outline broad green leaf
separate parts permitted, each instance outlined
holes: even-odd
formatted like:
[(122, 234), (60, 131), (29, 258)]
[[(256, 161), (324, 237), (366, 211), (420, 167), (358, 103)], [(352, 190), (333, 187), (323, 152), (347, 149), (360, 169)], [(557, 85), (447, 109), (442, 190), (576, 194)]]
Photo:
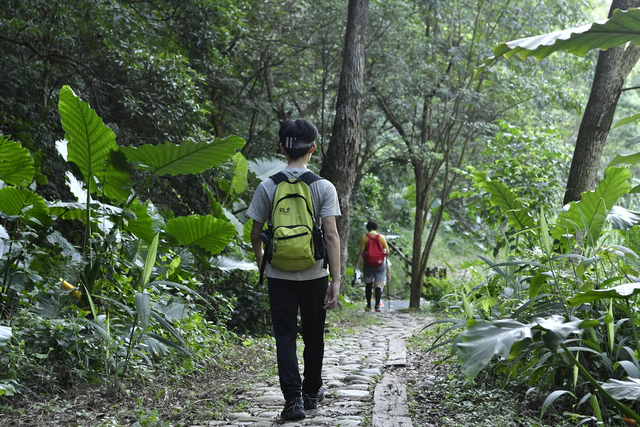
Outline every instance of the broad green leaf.
[(608, 164), (607, 168), (617, 166), (622, 164), (629, 165), (634, 165), (640, 161), (640, 152), (624, 155), (619, 154)]
[(151, 312), (149, 294), (139, 292), (135, 294), (135, 303), (137, 311), (138, 319), (145, 334), (148, 332), (149, 321), (150, 313)]
[(632, 362), (627, 360), (620, 360), (614, 364), (617, 366), (621, 366), (624, 369), (627, 376), (632, 378), (639, 379), (640, 379), (640, 370), (638, 366), (637, 365)]
[(151, 171), (158, 175), (176, 175), (197, 174), (219, 165), (231, 158), (236, 151), (244, 145), (244, 140), (237, 136), (230, 136), (224, 139), (216, 138), (210, 141), (195, 142), (190, 138), (178, 145), (169, 142), (164, 144), (154, 145), (146, 144), (137, 148), (131, 147), (123, 147), (122, 150), (130, 161), (136, 163), (138, 169)]
[(0, 326), (0, 347), (1, 347), (5, 346), (7, 341), (12, 337), (12, 328), (4, 326)]
[(549, 273), (538, 273), (531, 279), (529, 289), (529, 298), (531, 299), (536, 297), (539, 293), (541, 286), (546, 283), (549, 277)]
[[(605, 221), (607, 212), (611, 209), (622, 195), (628, 193), (630, 186), (629, 182), (630, 174), (628, 168), (614, 168), (605, 169), (605, 177), (594, 190), (581, 193), (581, 201), (569, 203), (569, 208), (564, 214), (569, 234), (573, 234), (585, 226), (588, 228), (594, 242), (599, 238)], [(552, 231), (552, 236), (557, 239), (566, 233), (564, 219), (560, 218), (557, 225)]]
[(640, 123), (640, 113), (632, 116), (626, 117), (618, 121), (611, 129), (614, 129), (627, 124), (631, 123), (635, 124)]
[(0, 135), (0, 180), (8, 184), (20, 187), (24, 187), (30, 184), (33, 180), (35, 172), (34, 161), (28, 149), (22, 147), (20, 143), (9, 140), (6, 136)]
[(632, 378), (627, 378), (625, 381), (621, 380), (611, 379), (601, 386), (614, 398), (620, 400), (620, 399), (633, 400), (640, 400), (640, 379)]
[(195, 245), (205, 249), (213, 255), (220, 253), (229, 243), (236, 233), (234, 225), (224, 220), (215, 218), (209, 215), (205, 216), (193, 215), (185, 217), (178, 217), (168, 222), (166, 231), (170, 234), (182, 244), (186, 246)]
[(529, 214), (528, 210), (502, 182), (487, 179), (484, 176), (476, 175), (475, 180), (482, 188), (486, 192), (490, 195), (490, 202), (492, 206), (499, 207), (508, 220), (510, 226), (517, 230), (522, 230), (536, 225), (533, 217)]
[(97, 182), (101, 183), (105, 196), (123, 203), (131, 193), (129, 187), (130, 175), (122, 155), (118, 153), (118, 147), (115, 141), (115, 133), (105, 125), (102, 120), (89, 105), (78, 98), (69, 86), (63, 86), (59, 94), (59, 110), (62, 126), (66, 133), (64, 137), (67, 141), (68, 161), (74, 163), (83, 175), (84, 182), (90, 184), (92, 193), (98, 193)]
[(581, 320), (574, 320), (569, 322), (565, 322), (565, 318), (557, 315), (553, 315), (547, 318), (535, 318), (530, 326), (537, 329), (542, 328), (545, 332), (543, 335), (543, 341), (552, 353), (556, 353), (558, 345), (562, 342), (564, 342), (568, 336), (579, 328), (582, 322)]
[(640, 293), (640, 283), (629, 283), (606, 289), (592, 290), (584, 292), (580, 292), (575, 296), (569, 299), (570, 306), (576, 306), (578, 305), (609, 298), (613, 298), (617, 299), (628, 298), (639, 293)]
[(605, 50), (612, 47), (623, 45), (632, 41), (636, 46), (640, 46), (640, 10), (631, 7), (628, 11), (615, 10), (610, 19), (601, 20), (594, 23), (578, 27), (501, 43), (493, 49), (494, 56), (486, 60), (476, 73), (480, 72), (498, 59), (501, 55), (508, 59), (516, 54), (523, 59), (532, 56), (540, 61), (555, 52), (563, 51), (583, 57), (592, 49), (598, 49)]
[(236, 194), (241, 194), (247, 189), (248, 185), (248, 181), (247, 181), (249, 165), (247, 159), (242, 155), (243, 154), (239, 152), (234, 154), (232, 158), (234, 165), (233, 171), (234, 172), (231, 184)]
[(127, 210), (127, 214), (124, 228), (142, 240), (150, 244), (157, 232), (154, 228), (154, 221), (148, 211), (149, 201), (144, 204), (140, 203), (138, 199), (136, 199)]
[(483, 321), (470, 321), (468, 328), (459, 335), (460, 339), (454, 346), (457, 351), (462, 371), (467, 378), (474, 378), (492, 359), (496, 354), (505, 359), (510, 356), (511, 349), (514, 343), (526, 340), (533, 339), (530, 327), (514, 320), (505, 319), (491, 322)]
[(51, 222), (51, 217), (45, 199), (30, 190), (12, 187), (4, 187), (0, 189), (0, 211), (7, 215), (20, 217), (24, 222), (34, 226), (48, 226)]

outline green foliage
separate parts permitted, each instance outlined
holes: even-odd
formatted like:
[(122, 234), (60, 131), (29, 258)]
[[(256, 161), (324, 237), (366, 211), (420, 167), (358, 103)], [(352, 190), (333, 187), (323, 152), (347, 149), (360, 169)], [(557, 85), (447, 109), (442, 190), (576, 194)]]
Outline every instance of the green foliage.
[(228, 315), (228, 319), (226, 323), (230, 329), (239, 334), (255, 334), (259, 335), (266, 334), (271, 331), (271, 318), (267, 287), (265, 283), (261, 288), (258, 282), (258, 273), (254, 271), (244, 271), (238, 270), (222, 275), (218, 275), (211, 277), (215, 282), (215, 290), (225, 297), (233, 300), (233, 310)]
[[(634, 252), (615, 242), (616, 237), (625, 237), (606, 227), (608, 214), (619, 216), (620, 212), (612, 207), (629, 191), (628, 168), (607, 168), (605, 178), (595, 190), (583, 194), (580, 202), (573, 202), (548, 224), (544, 209), (538, 213), (527, 211), (525, 203), (516, 203), (518, 197), (504, 185), (482, 187), (492, 196), (501, 199), (495, 202), (504, 216), (516, 218), (523, 213), (530, 214), (531, 222), (523, 226), (522, 221), (509, 221), (509, 231), (516, 239), (506, 239), (507, 245), (495, 252), (496, 260), (481, 257), (490, 268), (487, 280), (464, 293), (458, 311), (463, 317), (444, 321), (451, 325), (446, 334), (463, 328), (450, 342), (466, 376), (475, 377), (482, 370), (488, 368), (506, 379), (516, 379), (542, 394), (549, 393), (543, 405), (543, 411), (560, 404), (559, 396), (569, 396), (590, 401), (595, 416), (608, 424), (618, 411), (626, 417), (639, 421), (640, 417), (617, 398), (619, 390), (636, 385), (615, 382), (623, 376), (640, 377), (638, 354), (640, 344), (635, 326), (637, 317), (638, 287), (634, 279), (640, 273), (638, 257)], [(614, 224), (638, 227), (630, 218), (628, 222), (608, 220)], [(598, 399), (589, 399), (594, 392)], [(613, 396), (606, 388), (614, 390)]]
[[(46, 382), (61, 373), (57, 365), (69, 358), (67, 380), (71, 383), (79, 379), (102, 380), (123, 390), (126, 377), (141, 375), (158, 357), (169, 357), (172, 349), (190, 357), (209, 340), (202, 337), (219, 333), (214, 322), (203, 322), (210, 327), (194, 327), (191, 318), (201, 304), (215, 303), (219, 312), (231, 312), (230, 300), (216, 293), (210, 301), (197, 292), (198, 280), (188, 271), (189, 251), (180, 256), (174, 251), (189, 248), (195, 257), (202, 257), (200, 247), (212, 255), (220, 254), (236, 236), (237, 229), (224, 214), (219, 218), (209, 216), (162, 217), (151, 202), (137, 198), (150, 179), (135, 189), (129, 175), (128, 158), (135, 161), (132, 165), (151, 178), (161, 174), (196, 174), (226, 162), (243, 143), (239, 137), (211, 138), (198, 142), (185, 140), (185, 145), (165, 144), (120, 150), (115, 141), (115, 135), (88, 105), (77, 97), (69, 87), (60, 91), (60, 117), (66, 133), (66, 144), (59, 144), (60, 149), (84, 183), (68, 174), (67, 178), (77, 203), (49, 202), (23, 185), (29, 174), (30, 157), (19, 145), (3, 139), (0, 150), (24, 166), (25, 174), (7, 167), (0, 168), (5, 180), (0, 205), (3, 214), (0, 229), (0, 249), (6, 255), (0, 263), (1, 307), (3, 315), (14, 315), (14, 329), (20, 333), (7, 345), (13, 361), (3, 374), (12, 380)], [(70, 219), (79, 222), (84, 230), (82, 245), (72, 243), (75, 232), (64, 227)], [(181, 330), (186, 328), (193, 335), (186, 341)], [(50, 269), (50, 264), (64, 263), (67, 267)], [(28, 376), (35, 367), (42, 375)], [(69, 290), (61, 293), (61, 284)]]
[(423, 297), (428, 301), (432, 301), (437, 303), (441, 301), (445, 295), (453, 293), (454, 289), (453, 285), (448, 278), (427, 277), (425, 280), (425, 284), (423, 290)]

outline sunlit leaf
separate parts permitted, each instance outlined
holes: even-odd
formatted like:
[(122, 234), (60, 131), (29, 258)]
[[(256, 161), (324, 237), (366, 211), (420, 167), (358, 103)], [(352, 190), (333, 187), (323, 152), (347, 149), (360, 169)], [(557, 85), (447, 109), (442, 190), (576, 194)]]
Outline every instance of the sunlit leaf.
[(233, 155), (232, 159), (234, 164), (233, 173), (231, 184), (236, 194), (241, 194), (247, 189), (248, 185), (248, 181), (247, 181), (249, 166), (247, 159), (239, 152)]
[(532, 56), (540, 61), (555, 52), (563, 51), (580, 56), (585, 56), (591, 49), (599, 49), (604, 50), (630, 42), (633, 42), (636, 46), (640, 46), (640, 10), (633, 8), (624, 11), (616, 9), (610, 19), (601, 20), (594, 23), (574, 28), (557, 31), (545, 34), (501, 43), (493, 49), (494, 56), (486, 60), (484, 64), (478, 68), (477, 74), (494, 62), (501, 56), (508, 58), (516, 55), (523, 59)]
[(265, 158), (253, 159), (248, 162), (249, 166), (249, 170), (255, 174), (259, 178), (257, 179), (263, 180), (278, 172), (286, 167), (287, 163), (281, 159), (274, 157), (269, 158)]
[(609, 298), (614, 298), (618, 299), (627, 298), (640, 293), (640, 283), (629, 283), (606, 289), (592, 290), (584, 292), (580, 292), (573, 297), (569, 299), (569, 304), (573, 307), (578, 305)]
[(69, 86), (63, 86), (59, 93), (59, 110), (62, 126), (66, 133), (68, 160), (76, 165), (82, 174), (85, 182), (91, 185), (91, 193), (98, 192), (97, 182), (101, 183), (105, 195), (110, 198), (121, 202), (125, 201), (130, 193), (129, 185), (130, 179), (130, 174), (122, 155), (118, 153), (118, 147), (115, 141), (115, 133), (105, 125), (102, 120), (88, 104), (79, 99)]
[(7, 341), (12, 338), (12, 327), (0, 326), (0, 347), (5, 346)]
[(611, 221), (614, 229), (627, 230), (636, 225), (640, 223), (640, 212), (637, 212), (629, 210), (620, 206), (613, 206), (609, 212), (607, 216), (607, 220)]
[(636, 400), (640, 400), (640, 379), (634, 378), (628, 378), (625, 380), (612, 379), (601, 385), (610, 395), (616, 399)]

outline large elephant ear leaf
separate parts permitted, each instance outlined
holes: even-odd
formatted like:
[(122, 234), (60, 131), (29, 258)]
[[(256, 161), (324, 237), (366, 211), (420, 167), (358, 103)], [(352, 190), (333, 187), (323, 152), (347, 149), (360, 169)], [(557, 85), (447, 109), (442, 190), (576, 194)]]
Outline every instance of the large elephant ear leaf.
[(540, 61), (555, 52), (563, 51), (583, 57), (591, 50), (596, 49), (606, 50), (612, 47), (623, 45), (632, 41), (636, 46), (640, 46), (640, 9), (632, 8), (625, 11), (617, 9), (613, 13), (610, 19), (601, 20), (591, 24), (578, 27), (526, 38), (501, 43), (493, 49), (494, 56), (486, 60), (484, 64), (478, 68), (476, 74), (482, 71), (502, 56), (509, 58), (516, 55), (523, 59), (532, 56)]
[(471, 320), (467, 326), (467, 329), (460, 334), (454, 346), (463, 374), (468, 378), (474, 378), (490, 361), (496, 355), (506, 359), (510, 357), (513, 345), (519, 342), (532, 339), (532, 333), (530, 327), (516, 321), (506, 319), (492, 322)]
[(30, 154), (29, 150), (23, 148), (20, 143), (9, 140), (7, 137), (0, 135), (0, 180), (8, 184), (20, 187), (24, 187), (28, 185), (32, 182), (35, 172), (34, 161)]
[(560, 224), (553, 229), (551, 234), (556, 239), (563, 235), (566, 231), (564, 227), (565, 218), (569, 233), (574, 233), (577, 231), (572, 224), (581, 225), (587, 228), (591, 237), (594, 242), (599, 238), (609, 210), (611, 210), (620, 197), (628, 192), (630, 188), (629, 180), (630, 176), (630, 171), (626, 168), (613, 167), (605, 169), (605, 177), (594, 190), (582, 193), (580, 201), (570, 203), (569, 208), (564, 214), (563, 224)]
[(30, 225), (35, 227), (46, 226), (51, 223), (51, 219), (45, 199), (30, 190), (11, 187), (5, 187), (0, 190), (0, 211), (6, 215), (20, 217), (21, 220)]
[(215, 218), (210, 215), (204, 216), (194, 215), (183, 217), (178, 217), (169, 221), (165, 230), (183, 245), (188, 246), (196, 245), (206, 250), (212, 255), (216, 255), (222, 251), (230, 242), (236, 233), (236, 229), (234, 225), (224, 220)]
[(92, 193), (98, 193), (99, 189), (98, 183), (102, 184), (102, 190), (106, 196), (123, 203), (130, 193), (129, 185), (130, 175), (125, 163), (124, 158), (118, 151), (114, 132), (105, 125), (102, 120), (88, 104), (84, 102), (67, 86), (63, 86), (59, 94), (59, 109), (62, 126), (66, 133), (68, 161), (74, 163), (82, 174), (85, 182), (89, 184)]
[(244, 140), (237, 136), (230, 136), (224, 139), (217, 138), (197, 142), (189, 138), (179, 145), (168, 143), (156, 145), (144, 145), (137, 148), (131, 147), (123, 147), (122, 150), (130, 161), (135, 163), (140, 170), (148, 170), (160, 175), (181, 175), (201, 173), (213, 167), (218, 166), (232, 157), (236, 151), (244, 145)]

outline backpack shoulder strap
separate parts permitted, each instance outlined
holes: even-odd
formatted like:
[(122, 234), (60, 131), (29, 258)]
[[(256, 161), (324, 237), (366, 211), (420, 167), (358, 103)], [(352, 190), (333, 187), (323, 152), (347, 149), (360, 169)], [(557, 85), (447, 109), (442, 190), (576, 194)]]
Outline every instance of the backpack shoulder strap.
[(286, 180), (287, 180), (287, 176), (282, 172), (279, 172), (275, 174), (269, 177), (269, 178), (273, 180), (276, 185), (276, 186), (280, 183)]
[(299, 179), (300, 180), (304, 182), (308, 185), (318, 180), (325, 179), (321, 177), (310, 171), (307, 171), (300, 176)]

